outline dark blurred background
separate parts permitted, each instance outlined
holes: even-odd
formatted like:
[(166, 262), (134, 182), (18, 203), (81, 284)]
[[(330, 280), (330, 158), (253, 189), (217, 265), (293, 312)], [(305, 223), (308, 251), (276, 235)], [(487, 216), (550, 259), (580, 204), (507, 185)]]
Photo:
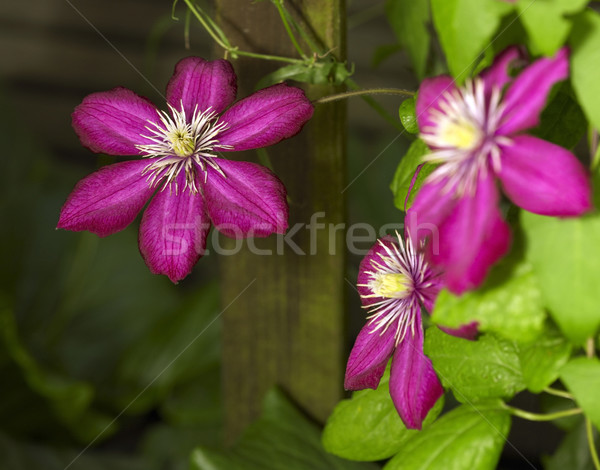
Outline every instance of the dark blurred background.
[[(106, 239), (54, 230), (60, 208), (76, 181), (100, 165), (112, 162), (112, 158), (94, 155), (80, 145), (69, 120), (72, 110), (87, 94), (124, 85), (162, 106), (162, 93), (178, 59), (190, 55), (217, 58), (211, 39), (192, 20), (188, 49), (184, 38), (184, 3), (174, 10), (179, 22), (171, 18), (171, 2), (155, 0), (33, 0), (27, 1), (5, 0), (0, 3), (0, 139), (1, 147), (0, 252), (2, 263), (0, 294), (0, 468), (8, 470), (64, 469), (89, 443), (93, 447), (68, 467), (85, 469), (186, 468), (190, 450), (200, 444), (217, 446), (221, 439), (221, 405), (219, 395), (219, 321), (213, 322), (218, 310), (218, 260), (213, 254), (200, 261), (192, 275), (178, 285), (148, 272), (136, 248), (137, 224)], [(410, 142), (360, 99), (348, 101), (348, 181), (358, 178), (348, 191), (348, 223), (363, 222), (376, 227), (401, 221), (401, 213), (394, 207), (389, 185), (395, 168)], [(348, 0), (348, 61), (355, 64), (354, 80), (363, 88), (386, 86), (414, 89), (418, 86), (404, 53), (397, 53), (375, 66), (376, 48), (397, 42), (384, 16), (384, 1)], [(557, 440), (544, 425), (519, 428), (516, 424), (504, 460), (506, 468), (532, 468), (519, 455), (519, 451), (538, 467), (538, 453), (551, 451)], [(354, 335), (365, 319), (356, 292), (348, 286), (349, 322)], [(395, 119), (400, 99), (387, 97), (378, 100)], [(355, 280), (360, 256), (349, 256), (348, 279)], [(200, 338), (180, 358), (181, 346), (206, 329)]]

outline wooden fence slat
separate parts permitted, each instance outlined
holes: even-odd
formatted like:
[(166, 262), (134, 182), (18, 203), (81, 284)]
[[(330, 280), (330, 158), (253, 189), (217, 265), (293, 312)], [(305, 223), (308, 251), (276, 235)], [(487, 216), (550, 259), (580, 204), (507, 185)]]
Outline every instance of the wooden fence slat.
[[(326, 226), (311, 233), (304, 225), (296, 231), (291, 239), (304, 254), (295, 253), (280, 237), (253, 241), (258, 248), (277, 251), (279, 245), (285, 252), (268, 256), (253, 255), (247, 248), (235, 256), (221, 256), (221, 288), (223, 305), (228, 305), (251, 281), (256, 280), (224, 313), (223, 376), (227, 437), (230, 442), (259, 414), (261, 401), (266, 391), (275, 384), (282, 386), (314, 419), (323, 421), (341, 397), (345, 356), (344, 325), (344, 267), (345, 260), (344, 233), (338, 225), (344, 222), (345, 128), (345, 103), (332, 103), (317, 107), (313, 118), (299, 135), (270, 149), (269, 154), (275, 171), (287, 187), (290, 200), (290, 230), (296, 223), (309, 224), (313, 215), (322, 212), (323, 216), (313, 220)], [(286, 35), (276, 10), (270, 2), (252, 2), (245, 0), (218, 0), (220, 22), (232, 43), (244, 50), (295, 57), (296, 53)], [(297, 0), (285, 2), (306, 19), (327, 50), (333, 50), (337, 57), (344, 56), (344, 0)], [(249, 94), (259, 78), (278, 66), (264, 61), (241, 59), (234, 61), (240, 87), (240, 97)], [(308, 86), (307, 93), (311, 99), (337, 91), (331, 86)], [(241, 159), (252, 160), (255, 156), (247, 152)], [(337, 224), (338, 230), (327, 230)]]

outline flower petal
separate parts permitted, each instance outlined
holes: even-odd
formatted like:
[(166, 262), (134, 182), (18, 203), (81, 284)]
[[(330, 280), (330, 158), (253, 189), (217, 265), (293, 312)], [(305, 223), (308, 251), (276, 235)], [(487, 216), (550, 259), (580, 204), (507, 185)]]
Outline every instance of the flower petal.
[(437, 377), (430, 360), (423, 352), (423, 331), (419, 317), (416, 318), (417, 324), (413, 335), (408, 332), (406, 337), (397, 347), (393, 357), (389, 382), (390, 392), (393, 402), (405, 426), (410, 429), (421, 429), (423, 421), (436, 402), (444, 393), (443, 387)]
[(174, 73), (167, 86), (167, 102), (176, 109), (180, 111), (182, 102), (186, 114), (191, 117), (197, 105), (199, 111), (205, 111), (210, 107), (214, 111), (219, 114), (234, 101), (237, 89), (235, 73), (231, 64), (223, 59), (212, 61), (207, 61), (198, 57), (187, 57), (177, 63)]
[(533, 213), (555, 216), (576, 216), (588, 211), (592, 208), (590, 181), (586, 169), (572, 153), (559, 146), (532, 136), (523, 135), (512, 138), (512, 145), (503, 146), (501, 150), (501, 170), (499, 176), (505, 192), (515, 204)]
[(264, 237), (274, 233), (284, 233), (287, 229), (288, 210), (285, 188), (279, 179), (265, 167), (252, 163), (214, 158), (214, 162), (221, 168), (225, 177), (211, 167), (207, 165), (207, 180), (204, 184), (204, 195), (206, 202), (206, 209), (214, 225), (219, 231), (232, 238), (259, 237)]
[(446, 100), (445, 96), (450, 94), (457, 90), (454, 80), (449, 76), (445, 75), (426, 79), (422, 82), (419, 90), (416, 102), (416, 116), (419, 127), (421, 133), (429, 133), (435, 125), (431, 117), (437, 112), (441, 112), (440, 105)]
[(361, 261), (359, 267), (359, 271), (357, 283), (357, 289), (361, 297), (362, 304), (366, 307), (384, 300), (382, 297), (367, 297), (374, 294), (368, 286), (369, 278), (370, 280), (369, 272), (376, 268), (373, 263), (377, 263), (381, 264), (382, 258), (388, 256), (384, 247), (393, 248), (393, 244), (397, 245), (397, 239), (388, 235), (376, 241)]
[(463, 325), (457, 328), (450, 328), (444, 327), (437, 325), (439, 329), (450, 335), (461, 338), (471, 340), (475, 340), (478, 334), (478, 322), (474, 321), (473, 322)]
[(503, 87), (514, 79), (510, 74), (510, 69), (518, 65), (527, 57), (525, 50), (522, 47), (512, 46), (506, 49), (496, 57), (492, 65), (481, 72), (479, 76), (483, 79), (486, 91), (489, 92), (495, 87), (502, 91)]
[(106, 166), (79, 181), (63, 206), (61, 212), (57, 227), (74, 231), (81, 231), (86, 230), (103, 237), (122, 230), (134, 220), (154, 191), (149, 185), (142, 173), (148, 162), (138, 160), (124, 162)]
[[(480, 175), (475, 195), (466, 194), (457, 199), (456, 204), (443, 220), (429, 223), (439, 223), (437, 244), (434, 232), (428, 245), (430, 262), (444, 269), (446, 287), (456, 294), (460, 294), (466, 290), (477, 287), (484, 279), (490, 267), (509, 250), (510, 232), (506, 223), (502, 220), (498, 207), (498, 193), (493, 176), (489, 174), (485, 176)], [(419, 212), (419, 225), (430, 221)]]
[[(201, 193), (194, 194), (187, 188), (182, 193), (176, 194), (167, 188), (156, 194), (145, 211), (140, 225), (139, 242), (140, 251), (147, 265), (154, 274), (165, 274), (174, 282), (181, 280), (189, 274), (195, 264), (204, 252), (206, 245), (206, 238), (210, 228), (210, 223), (204, 209), (204, 203)], [(180, 181), (180, 188), (184, 185), (184, 181)]]
[(149, 134), (147, 127), (149, 122), (159, 122), (158, 112), (154, 105), (144, 98), (125, 88), (120, 87), (109, 91), (90, 94), (77, 106), (72, 114), (72, 124), (83, 145), (94, 152), (101, 152), (113, 155), (136, 155), (141, 154), (136, 146), (152, 143), (142, 136)]
[(448, 179), (437, 180), (435, 171), (425, 182), (418, 192), (412, 205), (406, 214), (405, 223), (412, 239), (418, 244), (424, 239), (428, 237), (434, 238), (439, 236), (439, 228), (454, 208), (458, 201), (452, 189), (447, 189)]
[(385, 370), (388, 361), (392, 354), (394, 348), (395, 342), (394, 328), (389, 328), (384, 332), (372, 332), (376, 325), (369, 322), (362, 329), (357, 338), (350, 354), (346, 369), (344, 385), (345, 389), (350, 390), (361, 390), (367, 388), (376, 389)]
[(526, 68), (522, 72), (512, 83), (507, 91), (503, 101), (504, 109), (497, 133), (503, 135), (508, 135), (534, 127), (539, 124), (539, 116), (545, 106), (548, 95), (554, 84), (568, 77), (569, 70), (568, 57), (568, 52), (567, 48), (561, 48), (553, 58), (542, 58), (536, 61)]
[(275, 144), (298, 133), (302, 127), (312, 116), (314, 108), (301, 89), (283, 84), (279, 84), (260, 90), (236, 103), (222, 115), (220, 121), (226, 123), (230, 126), (219, 135), (219, 143), (223, 146), (232, 146), (233, 148), (221, 148), (221, 150), (231, 150), (238, 151), (259, 148)]

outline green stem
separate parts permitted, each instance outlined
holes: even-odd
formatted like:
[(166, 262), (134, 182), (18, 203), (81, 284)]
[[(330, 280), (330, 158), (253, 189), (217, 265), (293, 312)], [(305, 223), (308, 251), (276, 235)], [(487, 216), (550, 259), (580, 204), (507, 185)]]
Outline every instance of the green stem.
[(307, 58), (299, 44), (293, 32), (287, 19), (286, 13), (284, 9), (282, 0), (272, 0), (278, 10), (280, 16), (285, 29), (293, 45), (299, 54), (303, 59)]
[(266, 60), (270, 60), (284, 62), (294, 64), (306, 64), (307, 62), (306, 60), (289, 58), (288, 57), (276, 56), (237, 50), (236, 48), (229, 48), (228, 52), (234, 53), (238, 55), (243, 56), (257, 58)]
[(272, 163), (268, 153), (266, 149), (264, 148), (258, 148), (256, 150), (258, 157), (259, 163), (263, 166), (267, 167), (269, 170), (274, 171)]
[(587, 358), (594, 358), (595, 356), (595, 341), (593, 337), (589, 337), (586, 342), (585, 349)]
[(532, 421), (550, 421), (574, 415), (581, 414), (582, 410), (579, 408), (574, 408), (553, 413), (545, 414), (532, 413), (527, 411), (512, 407), (508, 405), (504, 405), (504, 408), (510, 411), (514, 415), (518, 417)]
[(399, 95), (410, 97), (414, 96), (414, 92), (409, 91), (400, 89), (392, 88), (375, 88), (371, 89), (367, 89), (345, 92), (337, 94), (329, 95), (314, 101), (315, 104), (320, 104), (340, 100), (345, 99), (356, 96), (371, 95), (376, 94)]
[(191, 46), (190, 35), (191, 17), (191, 11), (188, 9), (185, 16), (184, 35), (185, 48), (186, 50), (190, 50)]
[(204, 18), (196, 8), (192, 1), (193, 0), (184, 0), (189, 9), (194, 15), (204, 28), (218, 45), (223, 48), (229, 51), (231, 46), (224, 43), (218, 35), (212, 29)]
[[(377, 112), (383, 119), (394, 127), (402, 133), (405, 131), (405, 130), (399, 120), (395, 118), (391, 115), (378, 103), (374, 99), (367, 95), (364, 95), (360, 97)], [(351, 78), (347, 78), (345, 83), (346, 83), (348, 87), (356, 91), (360, 88), (357, 83), (352, 80)]]
[[(306, 31), (294, 18), (281, 2), (281, 8), (287, 20), (295, 30), (299, 33), (302, 38), (310, 48), (312, 53), (316, 54), (320, 54), (325, 53), (320, 46), (316, 44), (312, 37)], [(278, 1), (280, 0), (273, 0)]]
[(590, 166), (593, 171), (598, 163), (598, 159), (599, 155), (598, 152), (599, 146), (598, 148), (599, 138), (598, 131), (595, 127), (590, 126), (588, 130), (588, 142), (590, 150)]
[(549, 394), (560, 397), (572, 400), (574, 399), (573, 395), (566, 391), (562, 390), (555, 389), (548, 387), (543, 390), (543, 391)]
[(600, 470), (600, 461), (595, 445), (592, 425), (590, 420), (586, 416), (586, 430), (587, 438), (591, 456), (596, 470)]
[(218, 45), (224, 49), (228, 53), (235, 55), (276, 61), (294, 64), (303, 64), (307, 63), (308, 59), (296, 59), (278, 56), (242, 51), (239, 50), (235, 47), (230, 45), (229, 42), (225, 36), (219, 32), (214, 23), (209, 17), (205, 18), (195, 6), (191, 0), (184, 0), (187, 6), (204, 28)]
[[(595, 446), (592, 423), (586, 415), (585, 421), (586, 425), (586, 430), (587, 438), (591, 456), (596, 470), (600, 470), (600, 460)], [(591, 359), (595, 357), (596, 353), (595, 341), (593, 337), (589, 337), (586, 342), (585, 349), (587, 357)], [(597, 140), (597, 134), (596, 137)]]

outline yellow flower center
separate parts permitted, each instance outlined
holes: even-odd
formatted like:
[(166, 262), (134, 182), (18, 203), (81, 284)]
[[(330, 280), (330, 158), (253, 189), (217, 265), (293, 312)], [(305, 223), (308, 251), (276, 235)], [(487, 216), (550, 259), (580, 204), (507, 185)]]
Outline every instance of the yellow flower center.
[(370, 283), (371, 290), (376, 296), (387, 298), (401, 298), (406, 296), (409, 292), (412, 283), (408, 277), (399, 273), (378, 273), (374, 279)]
[(177, 129), (170, 133), (168, 136), (172, 149), (175, 154), (180, 157), (188, 157), (194, 154), (196, 147), (196, 141), (191, 131), (187, 129)]
[(445, 146), (468, 150), (474, 148), (479, 144), (481, 137), (481, 130), (469, 120), (465, 119), (460, 119), (458, 120), (446, 120), (442, 122), (438, 131), (438, 135), (439, 141), (444, 143)]

